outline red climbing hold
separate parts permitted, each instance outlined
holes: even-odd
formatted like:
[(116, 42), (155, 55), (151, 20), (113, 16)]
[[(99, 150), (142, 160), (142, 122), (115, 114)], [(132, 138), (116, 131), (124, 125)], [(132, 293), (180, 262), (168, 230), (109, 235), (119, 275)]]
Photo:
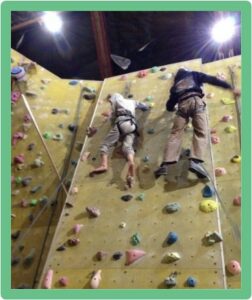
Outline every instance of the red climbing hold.
[(126, 265), (129, 265), (136, 261), (142, 257), (146, 255), (146, 252), (142, 250), (137, 249), (133, 249), (131, 250), (127, 250), (126, 253)]
[(139, 71), (137, 76), (140, 78), (142, 78), (147, 76), (147, 70), (142, 70), (140, 71)]
[(24, 163), (24, 155), (22, 154), (20, 154), (14, 157), (14, 163), (16, 164), (20, 164)]

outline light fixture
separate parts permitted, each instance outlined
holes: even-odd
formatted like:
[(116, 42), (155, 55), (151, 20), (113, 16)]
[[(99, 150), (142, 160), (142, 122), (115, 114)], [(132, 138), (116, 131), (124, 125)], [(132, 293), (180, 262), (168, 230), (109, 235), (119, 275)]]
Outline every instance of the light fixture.
[(229, 40), (231, 39), (235, 32), (235, 22), (234, 18), (230, 17), (226, 17), (228, 18), (225, 18), (216, 23), (213, 28), (211, 34), (214, 41), (218, 43), (224, 43)]
[(43, 22), (45, 26), (50, 32), (55, 33), (59, 32), (61, 29), (62, 25), (62, 21), (57, 12), (45, 12), (45, 13), (42, 18)]

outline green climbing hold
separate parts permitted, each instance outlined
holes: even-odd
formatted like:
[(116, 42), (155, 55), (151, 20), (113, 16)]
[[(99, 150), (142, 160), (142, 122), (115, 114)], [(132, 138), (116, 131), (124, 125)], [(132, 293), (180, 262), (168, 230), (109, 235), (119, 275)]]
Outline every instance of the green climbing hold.
[(151, 68), (150, 71), (151, 73), (155, 73), (159, 71), (159, 68), (156, 66), (155, 66)]
[(30, 203), (30, 206), (36, 206), (38, 201), (36, 199), (32, 199)]
[(59, 141), (63, 140), (63, 134), (59, 133), (53, 135), (52, 139), (56, 141)]
[(52, 137), (52, 133), (50, 132), (45, 132), (43, 135), (44, 138), (47, 139), (51, 139)]
[(140, 244), (141, 240), (141, 239), (138, 233), (136, 233), (131, 237), (131, 241), (132, 245), (136, 245)]
[(152, 102), (153, 98), (152, 96), (147, 96), (145, 99), (145, 100), (150, 102), (151, 100)]
[(16, 177), (15, 180), (16, 184), (20, 184), (22, 182), (22, 178), (20, 177)]
[(145, 196), (145, 194), (144, 193), (140, 193), (136, 198), (136, 200), (138, 200), (143, 201)]

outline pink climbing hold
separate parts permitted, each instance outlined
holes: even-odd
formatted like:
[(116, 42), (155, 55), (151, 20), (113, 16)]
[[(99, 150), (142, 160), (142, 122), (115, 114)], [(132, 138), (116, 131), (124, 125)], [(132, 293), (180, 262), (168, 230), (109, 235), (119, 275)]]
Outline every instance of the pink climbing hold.
[(142, 70), (138, 72), (137, 76), (140, 78), (146, 77), (147, 75), (147, 70)]
[(97, 289), (99, 286), (101, 279), (101, 270), (97, 270), (99, 271), (94, 272), (94, 274), (92, 278), (90, 283), (90, 287), (93, 289)]
[(65, 276), (61, 277), (60, 276), (59, 283), (62, 287), (63, 286), (67, 286), (68, 284), (68, 278)]
[(90, 127), (85, 131), (87, 132), (87, 136), (89, 137), (93, 137), (96, 133), (98, 129), (95, 127)]
[(126, 253), (126, 265), (129, 265), (136, 261), (142, 257), (146, 255), (146, 252), (142, 250), (137, 249), (133, 249), (131, 250), (127, 250)]
[(216, 144), (220, 143), (220, 138), (218, 136), (214, 135), (212, 136), (211, 137), (211, 142), (212, 144)]
[(46, 289), (51, 289), (52, 285), (53, 274), (53, 270), (51, 269), (49, 269), (46, 274), (44, 279), (43, 286)]
[(235, 275), (240, 274), (241, 270), (241, 267), (239, 262), (235, 260), (231, 260), (227, 265), (227, 270), (233, 275)]
[(121, 76), (120, 79), (121, 80), (126, 80), (127, 78), (127, 74), (126, 76), (125, 74)]
[(20, 140), (24, 139), (25, 138), (25, 134), (22, 132), (17, 132), (13, 135), (12, 140), (12, 144), (13, 146), (16, 145), (17, 141)]
[(227, 174), (227, 173), (226, 169), (222, 167), (217, 167), (219, 168), (215, 168), (215, 176), (219, 177)]
[(24, 119), (23, 119), (25, 123), (27, 123), (31, 122), (31, 116), (28, 114), (27, 113), (24, 117)]
[(89, 152), (84, 152), (82, 156), (81, 157), (81, 161), (83, 161), (83, 162), (87, 160), (89, 157), (91, 153)]
[(22, 154), (20, 154), (14, 157), (14, 163), (16, 164), (20, 164), (24, 163), (24, 155)]
[(20, 206), (23, 208), (25, 208), (29, 206), (29, 204), (27, 200), (23, 199), (22, 201), (21, 199)]
[(236, 196), (233, 200), (233, 205), (237, 206), (241, 206), (241, 196)]
[(18, 91), (15, 91), (11, 92), (11, 100), (14, 104), (15, 103), (20, 99), (21, 93)]
[(76, 224), (75, 226), (74, 224), (73, 231), (75, 234), (79, 233), (81, 229), (84, 225), (82, 224)]
[(228, 122), (232, 120), (234, 118), (230, 115), (224, 115), (221, 120), (223, 122)]

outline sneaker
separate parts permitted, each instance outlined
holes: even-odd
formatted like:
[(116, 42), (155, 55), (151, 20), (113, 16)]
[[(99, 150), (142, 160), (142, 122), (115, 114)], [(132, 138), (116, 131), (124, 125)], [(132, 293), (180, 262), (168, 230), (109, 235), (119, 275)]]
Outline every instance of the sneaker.
[(197, 163), (192, 160), (190, 160), (189, 169), (192, 173), (196, 174), (198, 178), (203, 179), (207, 179), (208, 177), (207, 171), (204, 168), (201, 164), (202, 163)]
[(168, 166), (166, 165), (162, 165), (164, 166), (161, 166), (157, 169), (154, 171), (154, 174), (156, 178), (158, 178), (163, 175), (167, 175), (168, 173)]

